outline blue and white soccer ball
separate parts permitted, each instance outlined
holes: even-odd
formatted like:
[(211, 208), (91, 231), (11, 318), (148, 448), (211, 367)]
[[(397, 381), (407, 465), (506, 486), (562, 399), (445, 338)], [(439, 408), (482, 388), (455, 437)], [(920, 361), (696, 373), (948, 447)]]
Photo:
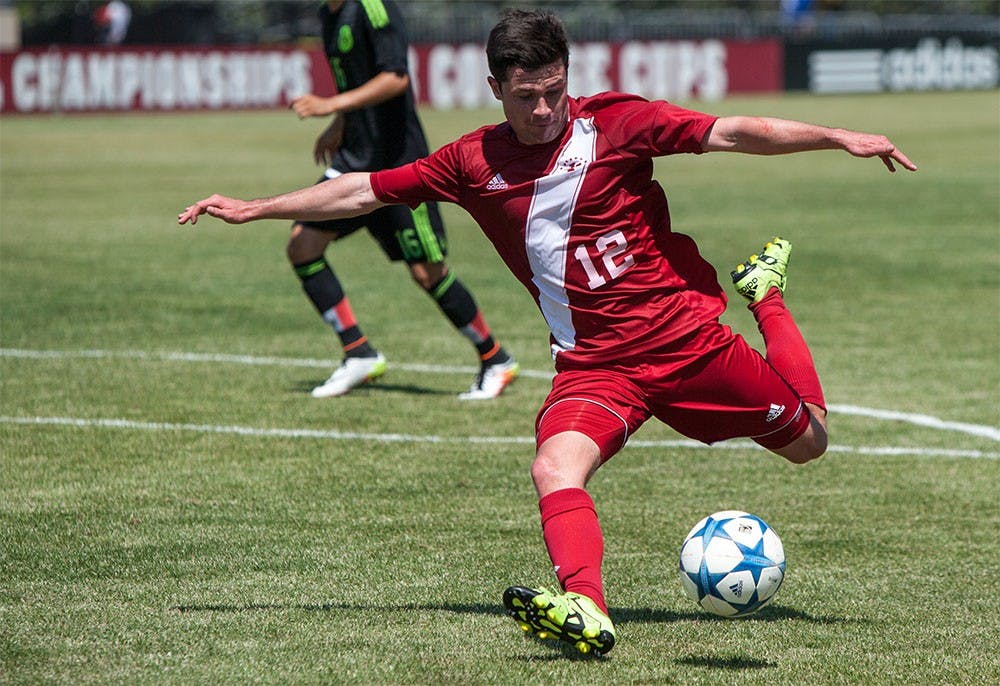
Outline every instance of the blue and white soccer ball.
[(741, 511), (721, 511), (704, 518), (694, 526), (685, 539), (680, 554), (680, 574), (684, 591), (704, 609), (714, 614), (725, 617), (741, 617), (757, 612), (773, 598), (784, 578), (786, 560), (781, 541), (773, 529), (757, 516)]

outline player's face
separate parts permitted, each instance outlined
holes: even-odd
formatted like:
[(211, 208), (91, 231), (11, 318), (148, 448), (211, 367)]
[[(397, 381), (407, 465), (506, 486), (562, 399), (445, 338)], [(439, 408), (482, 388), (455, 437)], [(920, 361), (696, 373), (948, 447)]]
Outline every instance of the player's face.
[(495, 97), (501, 101), (506, 118), (521, 144), (532, 145), (548, 143), (560, 137), (568, 121), (568, 109), (566, 68), (560, 59), (548, 65), (534, 70), (515, 68), (509, 70), (507, 79), (501, 83), (488, 76), (488, 80)]

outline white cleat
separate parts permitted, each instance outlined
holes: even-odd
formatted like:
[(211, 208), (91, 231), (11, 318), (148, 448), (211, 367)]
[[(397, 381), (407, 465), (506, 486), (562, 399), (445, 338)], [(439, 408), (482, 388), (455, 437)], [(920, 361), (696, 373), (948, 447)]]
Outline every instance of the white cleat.
[(346, 357), (341, 364), (322, 385), (315, 387), (312, 391), (312, 398), (325, 398), (343, 395), (358, 386), (369, 382), (381, 376), (385, 373), (387, 366), (386, 358), (380, 353), (373, 357)]
[(520, 371), (519, 364), (511, 357), (506, 362), (484, 365), (469, 391), (459, 394), (458, 399), (463, 400), (483, 400), (497, 398), (508, 385), (516, 379)]

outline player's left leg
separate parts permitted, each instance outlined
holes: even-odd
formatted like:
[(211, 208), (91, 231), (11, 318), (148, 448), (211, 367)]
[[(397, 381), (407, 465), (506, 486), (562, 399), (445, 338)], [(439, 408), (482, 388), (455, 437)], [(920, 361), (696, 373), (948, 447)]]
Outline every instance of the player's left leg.
[(496, 341), (470, 291), (448, 269), (445, 263), (447, 243), (444, 225), (436, 203), (424, 203), (411, 210), (405, 206), (391, 205), (376, 211), (368, 228), (389, 258), (394, 261), (405, 260), (413, 279), (436, 303), (453, 326), (473, 344), (480, 359), (480, 370), (470, 390), (458, 396), (464, 400), (494, 399), (518, 376), (519, 366), (512, 356)]
[(789, 241), (776, 237), (766, 244), (759, 255), (753, 255), (731, 273), (736, 290), (750, 301), (748, 307), (754, 316), (765, 345), (767, 361), (800, 396), (810, 413), (810, 422), (805, 432), (788, 445), (771, 450), (796, 463), (806, 462), (823, 454), (827, 448), (826, 411), (822, 387), (808, 346), (784, 300), (783, 294), (787, 284), (787, 267), (792, 246)]
[(459, 398), (465, 400), (491, 399), (499, 396), (506, 387), (515, 380), (519, 372), (519, 364), (495, 339), (471, 293), (448, 269), (444, 262), (422, 262), (409, 264), (412, 277), (435, 301), (443, 313), (456, 329), (471, 342), (480, 358), (480, 370), (469, 391), (460, 394)]

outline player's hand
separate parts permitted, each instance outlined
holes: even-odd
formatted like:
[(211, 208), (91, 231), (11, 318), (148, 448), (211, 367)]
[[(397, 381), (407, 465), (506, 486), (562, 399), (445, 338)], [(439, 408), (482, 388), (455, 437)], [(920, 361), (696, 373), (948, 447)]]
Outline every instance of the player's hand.
[(326, 166), (330, 164), (334, 155), (340, 147), (342, 143), (344, 135), (344, 118), (338, 115), (326, 130), (318, 137), (314, 147), (314, 159), (317, 164)]
[(188, 207), (178, 215), (178, 224), (184, 224), (189, 222), (194, 225), (200, 215), (205, 214), (218, 218), (230, 224), (241, 224), (253, 219), (250, 209), (250, 203), (240, 200), (215, 194)]
[(866, 134), (855, 134), (846, 141), (845, 150), (856, 157), (879, 157), (891, 173), (896, 171), (894, 161), (906, 169), (912, 171), (917, 171), (916, 165), (908, 159), (906, 155), (896, 148), (886, 136)]
[(325, 116), (334, 113), (332, 98), (324, 98), (311, 93), (296, 98), (292, 100), (290, 107), (298, 115), (300, 119), (317, 116)]

